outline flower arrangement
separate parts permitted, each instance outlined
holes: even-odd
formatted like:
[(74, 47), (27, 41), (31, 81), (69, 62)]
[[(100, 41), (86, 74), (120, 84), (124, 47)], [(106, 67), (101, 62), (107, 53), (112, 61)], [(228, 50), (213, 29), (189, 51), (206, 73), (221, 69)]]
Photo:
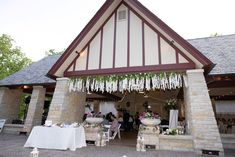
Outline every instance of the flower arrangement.
[(164, 105), (164, 109), (168, 112), (171, 110), (175, 110), (177, 108), (176, 103), (177, 105), (177, 100), (175, 99), (169, 99), (169, 101), (168, 99)]
[(96, 76), (80, 77), (74, 77), (70, 78), (69, 89), (70, 92), (75, 91), (80, 91), (85, 92), (83, 91), (89, 92), (87, 91), (95, 92), (99, 91), (103, 93), (104, 92), (112, 93), (118, 91), (122, 93), (126, 91), (142, 91), (147, 90), (147, 91), (156, 89), (160, 89), (164, 90), (169, 89), (176, 89), (182, 87), (183, 83), (182, 82), (182, 76), (185, 75), (181, 73), (169, 72), (165, 72), (161, 73), (141, 73), (117, 75)]
[(178, 129), (167, 129), (165, 133), (167, 135), (178, 135), (179, 131), (178, 133)]
[(160, 117), (157, 113), (149, 112), (143, 112), (140, 116), (139, 120), (140, 119), (141, 120), (145, 118), (150, 119), (160, 119)]

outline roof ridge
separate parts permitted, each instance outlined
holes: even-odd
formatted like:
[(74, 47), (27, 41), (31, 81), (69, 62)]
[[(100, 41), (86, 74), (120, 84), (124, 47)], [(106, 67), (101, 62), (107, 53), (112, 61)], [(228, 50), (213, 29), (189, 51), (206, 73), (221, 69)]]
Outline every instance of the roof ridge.
[(214, 38), (218, 38), (230, 36), (235, 36), (235, 33), (231, 34), (221, 35), (215, 36), (201, 37), (189, 39), (185, 39), (188, 41), (197, 40), (205, 39)]

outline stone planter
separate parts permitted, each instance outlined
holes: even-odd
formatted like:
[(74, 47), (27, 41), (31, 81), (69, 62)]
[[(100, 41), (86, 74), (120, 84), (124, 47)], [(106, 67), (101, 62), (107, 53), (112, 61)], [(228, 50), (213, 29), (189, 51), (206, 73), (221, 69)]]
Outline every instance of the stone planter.
[(141, 123), (147, 126), (155, 126), (160, 124), (161, 122), (161, 120), (159, 119), (153, 119), (143, 118), (142, 120), (141, 118)]
[(91, 117), (87, 117), (86, 120), (87, 123), (92, 124), (99, 124), (103, 122), (103, 118)]

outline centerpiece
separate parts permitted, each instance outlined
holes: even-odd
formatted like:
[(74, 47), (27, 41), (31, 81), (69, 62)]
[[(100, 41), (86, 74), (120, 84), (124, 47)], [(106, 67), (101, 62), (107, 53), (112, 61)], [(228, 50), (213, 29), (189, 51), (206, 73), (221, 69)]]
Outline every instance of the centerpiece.
[(103, 116), (100, 112), (98, 113), (89, 113), (88, 112), (87, 117), (85, 121), (90, 124), (99, 124), (103, 122)]
[(145, 112), (140, 115), (140, 120), (142, 124), (149, 126), (155, 126), (160, 124), (161, 122), (159, 115), (155, 113), (151, 112)]
[(177, 108), (176, 103), (177, 105), (177, 100), (175, 99), (170, 99), (166, 101), (164, 105), (164, 108), (167, 112), (168, 114), (170, 110), (176, 110)]

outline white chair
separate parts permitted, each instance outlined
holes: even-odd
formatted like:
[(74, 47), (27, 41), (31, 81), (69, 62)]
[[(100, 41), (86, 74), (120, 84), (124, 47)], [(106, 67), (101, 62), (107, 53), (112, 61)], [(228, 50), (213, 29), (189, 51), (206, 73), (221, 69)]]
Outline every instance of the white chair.
[(2, 132), (4, 125), (6, 121), (5, 119), (0, 119), (0, 134)]
[(105, 130), (104, 132), (103, 132), (106, 138), (105, 141), (109, 142), (110, 138), (110, 126), (112, 125), (106, 125), (104, 126)]
[(118, 133), (118, 138), (121, 139), (120, 129), (121, 125), (122, 124), (118, 124), (118, 127), (116, 131), (114, 132), (112, 137), (109, 138), (111, 139), (115, 139), (115, 138)]

